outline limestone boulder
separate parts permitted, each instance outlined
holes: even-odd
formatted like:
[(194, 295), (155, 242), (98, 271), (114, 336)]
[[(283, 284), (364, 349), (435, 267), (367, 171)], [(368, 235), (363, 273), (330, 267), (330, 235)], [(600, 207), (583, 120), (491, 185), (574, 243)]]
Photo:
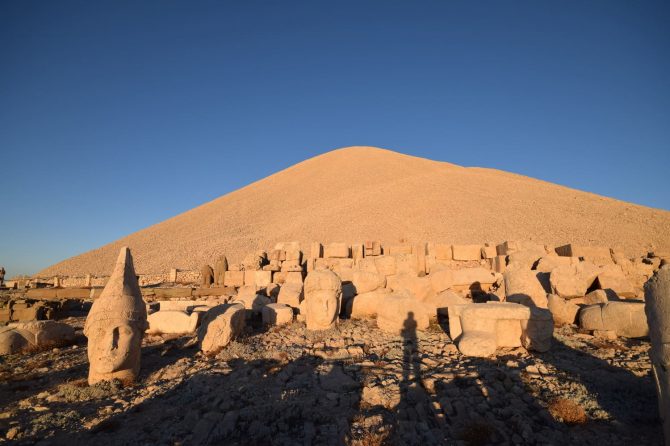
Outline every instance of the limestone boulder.
[(612, 265), (597, 276), (596, 285), (599, 289), (612, 292), (621, 297), (626, 298), (636, 298), (636, 292), (632, 285), (625, 276), (619, 265)]
[(462, 305), (471, 303), (471, 301), (455, 291), (449, 290), (445, 290), (438, 294), (434, 294), (428, 297), (424, 302), (424, 303), (431, 308), (431, 319), (435, 318), (438, 316), (448, 316), (448, 308), (455, 305)]
[(350, 257), (350, 249), (348, 245), (344, 243), (331, 243), (324, 246), (324, 253), (323, 258), (346, 258)]
[(186, 334), (195, 333), (199, 318), (199, 313), (195, 312), (190, 314), (184, 311), (158, 311), (149, 315), (148, 320), (149, 327), (146, 333), (153, 334)]
[(379, 308), (385, 304), (385, 298), (390, 295), (390, 289), (383, 288), (375, 290), (376, 291), (356, 295), (346, 301), (345, 316), (357, 319), (373, 318), (377, 316)]
[(490, 290), (492, 285), (500, 281), (502, 277), (501, 275), (485, 268), (479, 267), (473, 268), (466, 268), (453, 271), (453, 288), (457, 291), (477, 292), (481, 291), (486, 292)]
[(589, 293), (584, 296), (583, 301), (583, 305), (593, 305), (602, 303), (606, 303), (610, 300), (619, 300), (617, 299), (610, 299), (606, 291), (607, 290), (598, 289)]
[(389, 279), (388, 284), (393, 291), (399, 293), (408, 293), (418, 300), (423, 301), (435, 295), (429, 276), (419, 277), (409, 274), (399, 274)]
[(440, 293), (448, 289), (452, 288), (454, 282), (453, 278), (453, 274), (451, 270), (445, 269), (440, 269), (433, 271), (428, 276), (430, 280), (432, 288), (436, 293)]
[(582, 329), (591, 330), (608, 330), (615, 331), (617, 335), (632, 338), (637, 338), (647, 336), (649, 331), (643, 302), (634, 302), (619, 301), (602, 304), (593, 305), (582, 308), (579, 314), (579, 324)]
[(390, 276), (396, 274), (396, 258), (392, 256), (379, 256), (374, 258), (374, 263), (378, 273), (384, 276)]
[(296, 283), (288, 283), (281, 286), (277, 298), (277, 303), (285, 304), (290, 306), (294, 308), (298, 308), (300, 304), (303, 299), (303, 285)]
[(271, 303), (270, 298), (262, 294), (258, 294), (253, 288), (243, 287), (231, 301), (242, 304), (247, 311), (248, 311), (247, 316), (251, 315), (248, 313), (256, 314), (260, 314), (264, 306)]
[(67, 324), (49, 320), (46, 321), (36, 321), (12, 324), (11, 325), (0, 329), (0, 355), (19, 353), (24, 350), (33, 348), (42, 349), (67, 345), (73, 342), (75, 338), (75, 329)]
[(243, 331), (245, 326), (245, 307), (238, 302), (233, 304), (223, 304), (212, 308), (204, 314), (202, 323), (198, 330), (198, 338), (201, 350), (206, 353), (210, 353), (215, 352), (225, 347)]
[(416, 330), (425, 330), (429, 327), (431, 310), (428, 306), (412, 297), (393, 293), (384, 298), (384, 305), (379, 307), (377, 317), (377, 324), (378, 328), (384, 331), (405, 337), (411, 337), (415, 335)]
[(531, 350), (539, 352), (545, 352), (549, 350), (551, 346), (551, 342), (553, 338), (553, 331), (554, 323), (553, 316), (550, 310), (536, 307), (530, 308), (530, 318), (521, 322), (522, 335), (521, 340), (522, 344), (527, 350)]
[(512, 347), (521, 346), (521, 338), (522, 334), (521, 321), (530, 319), (530, 308), (514, 303), (485, 303), (450, 307), (449, 314), (450, 334), (455, 341), (460, 352), (467, 356), (485, 357), (494, 354), (498, 347)]
[(565, 325), (574, 324), (580, 309), (580, 307), (571, 300), (567, 300), (557, 295), (551, 294), (548, 297), (548, 308), (553, 316), (555, 322), (560, 325)]
[(377, 273), (357, 270), (352, 272), (352, 283), (356, 290), (356, 294), (360, 294), (367, 293), (386, 286), (386, 277)]
[(284, 304), (274, 303), (266, 305), (262, 308), (262, 320), (264, 325), (280, 325), (289, 324), (293, 321), (294, 311), (290, 306)]
[(583, 297), (597, 278), (600, 271), (595, 265), (587, 262), (581, 262), (575, 265), (567, 265), (558, 267), (552, 270), (550, 274), (550, 281), (552, 293), (568, 299), (570, 298)]
[(537, 276), (537, 272), (524, 269), (516, 269), (514, 270), (508, 270), (503, 274), (505, 286), (506, 300), (509, 302), (519, 303), (528, 306), (533, 306), (541, 308), (547, 308), (548, 303), (547, 299), (547, 295)]

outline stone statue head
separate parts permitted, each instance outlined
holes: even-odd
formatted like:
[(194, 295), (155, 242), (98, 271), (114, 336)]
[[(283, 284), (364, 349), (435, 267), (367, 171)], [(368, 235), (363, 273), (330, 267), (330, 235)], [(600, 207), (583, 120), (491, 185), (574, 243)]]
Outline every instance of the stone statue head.
[(340, 310), (342, 290), (342, 286), (340, 278), (333, 272), (329, 270), (315, 271), (308, 274), (304, 284), (304, 296), (306, 307), (306, 319), (307, 329), (314, 330), (324, 330), (332, 328), (337, 324), (337, 320)]
[(142, 299), (129, 248), (123, 247), (119, 255), (113, 273), (99, 298), (93, 303), (84, 327), (84, 334), (88, 339), (88, 357), (90, 365), (89, 384), (117, 378), (125, 382), (133, 382), (139, 373), (140, 363), (141, 342), (145, 331), (148, 327), (146, 308)]

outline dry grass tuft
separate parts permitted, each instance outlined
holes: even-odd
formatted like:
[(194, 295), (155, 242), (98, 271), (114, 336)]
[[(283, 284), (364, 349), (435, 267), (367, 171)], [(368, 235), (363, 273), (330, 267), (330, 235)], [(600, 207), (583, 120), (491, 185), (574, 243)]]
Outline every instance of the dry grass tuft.
[(557, 420), (569, 425), (585, 424), (588, 420), (584, 410), (579, 404), (572, 400), (564, 398), (557, 398), (549, 404), (548, 409), (551, 415)]

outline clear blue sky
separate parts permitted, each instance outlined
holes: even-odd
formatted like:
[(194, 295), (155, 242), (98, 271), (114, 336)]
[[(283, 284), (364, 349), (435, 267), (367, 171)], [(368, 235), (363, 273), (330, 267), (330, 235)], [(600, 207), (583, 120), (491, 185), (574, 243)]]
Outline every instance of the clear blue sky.
[(355, 1), (217, 1), (4, 1), (0, 2), (0, 189), (3, 211), (0, 218), (0, 262), (11, 274), (32, 273), (57, 261), (91, 249), (175, 215), (319, 153), (342, 146), (371, 145), (462, 165), (498, 168), (653, 207), (670, 209), (670, 5), (663, 1)]

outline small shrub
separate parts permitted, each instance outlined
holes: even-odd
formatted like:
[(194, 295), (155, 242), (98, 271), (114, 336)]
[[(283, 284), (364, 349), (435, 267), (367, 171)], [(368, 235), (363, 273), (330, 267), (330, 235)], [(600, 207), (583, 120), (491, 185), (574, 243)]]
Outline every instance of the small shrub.
[(587, 417), (583, 408), (577, 402), (564, 398), (558, 398), (549, 404), (548, 409), (551, 415), (557, 420), (569, 425), (583, 424), (587, 421)]

